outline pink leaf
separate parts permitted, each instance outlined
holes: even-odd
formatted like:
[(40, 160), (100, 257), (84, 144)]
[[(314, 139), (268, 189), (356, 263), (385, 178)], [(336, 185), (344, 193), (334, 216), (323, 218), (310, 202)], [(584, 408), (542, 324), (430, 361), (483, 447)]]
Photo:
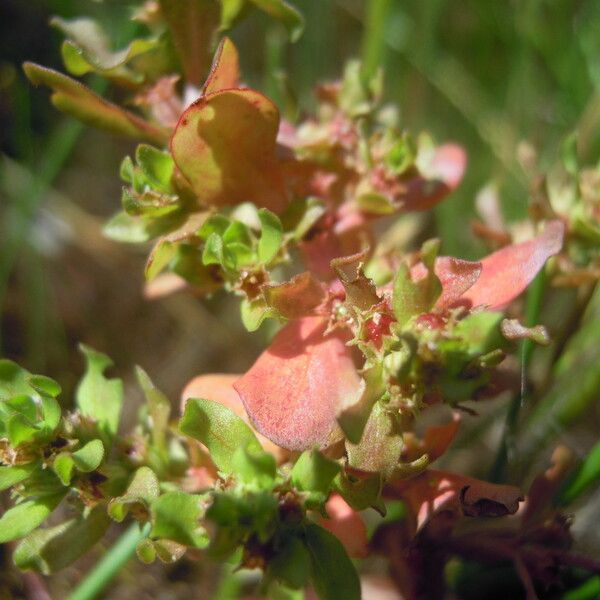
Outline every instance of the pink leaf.
[(449, 472), (433, 470), (428, 470), (420, 475), (408, 480), (400, 480), (387, 486), (384, 493), (387, 498), (397, 498), (405, 501), (411, 514), (413, 532), (417, 532), (435, 516), (441, 512), (449, 512), (455, 516), (488, 517), (497, 517), (516, 513), (523, 497), (518, 488), (512, 486), (495, 484)]
[(562, 246), (564, 231), (564, 225), (560, 220), (548, 222), (542, 234), (525, 242), (505, 247), (482, 259), (482, 272), (475, 284), (463, 294), (462, 298), (469, 300), (473, 306), (484, 305), (488, 306), (492, 309), (502, 308), (522, 293), (543, 267), (548, 258), (558, 253)]
[(332, 494), (326, 504), (326, 511), (329, 518), (321, 518), (319, 524), (337, 537), (344, 546), (350, 557), (355, 558), (364, 558), (368, 553), (368, 545), (367, 530), (364, 522), (360, 514), (351, 508), (339, 494)]
[(428, 166), (426, 174), (413, 179), (409, 181), (406, 196), (402, 198), (403, 202), (403, 210), (408, 211), (414, 210), (421, 211), (430, 209), (459, 185), (465, 170), (467, 161), (466, 154), (462, 148), (455, 144), (444, 144), (436, 149), (431, 162)]
[[(467, 290), (473, 286), (480, 276), (482, 269), (481, 263), (468, 261), (452, 257), (441, 256), (436, 259), (434, 267), (434, 271), (442, 286), (442, 293), (436, 303), (436, 308), (445, 308), (450, 306), (459, 300)], [(415, 282), (427, 276), (427, 270), (424, 263), (420, 262), (411, 268), (411, 277)]]
[(315, 446), (324, 448), (340, 440), (342, 435), (335, 419), (343, 408), (356, 402), (361, 393), (361, 381), (354, 364), (352, 350), (345, 345), (346, 337), (340, 330), (324, 336), (326, 321), (319, 317), (306, 317), (287, 324), (275, 337), (271, 345), (258, 359), (246, 374), (236, 382), (234, 386), (241, 398), (253, 424), (257, 430), (278, 445), (291, 450), (302, 450)]

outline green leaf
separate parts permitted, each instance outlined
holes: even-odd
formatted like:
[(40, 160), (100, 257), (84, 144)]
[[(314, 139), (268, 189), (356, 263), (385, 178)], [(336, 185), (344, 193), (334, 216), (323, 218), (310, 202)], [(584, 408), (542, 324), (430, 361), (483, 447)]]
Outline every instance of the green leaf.
[(61, 453), (55, 457), (52, 468), (64, 486), (69, 486), (72, 479), (75, 463), (70, 453)]
[(243, 223), (239, 221), (231, 221), (222, 235), (223, 241), (228, 247), (233, 243), (239, 243), (246, 246), (251, 246), (252, 242), (248, 227)]
[(57, 382), (50, 378), (42, 375), (28, 375), (27, 381), (31, 387), (40, 393), (40, 394), (55, 398), (59, 396), (61, 392), (61, 386)]
[(160, 491), (160, 487), (158, 479), (155, 473), (148, 467), (142, 465), (135, 473), (125, 493), (121, 496), (112, 499), (109, 504), (108, 509), (108, 513), (110, 517), (119, 522), (123, 521), (130, 510), (137, 510), (139, 516), (145, 516), (152, 502), (158, 498)]
[(23, 395), (30, 395), (31, 391), (31, 387), (28, 381), (29, 373), (13, 361), (5, 359), (0, 359), (0, 401), (6, 401), (16, 396)]
[(89, 442), (72, 454), (73, 459), (76, 467), (79, 471), (87, 473), (94, 471), (100, 466), (104, 457), (104, 447), (102, 442), (100, 439), (96, 439)]
[(216, 233), (211, 233), (207, 239), (204, 246), (202, 257), (203, 264), (208, 266), (213, 264), (221, 266), (225, 271), (234, 271), (236, 266), (235, 257), (225, 245), (222, 238)]
[(155, 560), (157, 555), (155, 547), (153, 541), (146, 538), (140, 541), (137, 545), (136, 550), (136, 554), (139, 560), (145, 564), (152, 564)]
[(23, 443), (32, 442), (35, 438), (39, 430), (35, 425), (24, 416), (20, 414), (15, 414), (8, 419), (7, 426), (8, 439), (12, 447), (18, 446)]
[(23, 67), (26, 75), (34, 85), (46, 85), (54, 90), (50, 100), (56, 108), (71, 115), (87, 124), (110, 132), (144, 140), (159, 145), (164, 145), (168, 140), (168, 132), (157, 127), (145, 121), (136, 115), (119, 107), (105, 100), (77, 81), (63, 74), (53, 70), (27, 61)]
[(23, 537), (42, 524), (63, 498), (66, 492), (66, 491), (31, 499), (23, 501), (5, 512), (0, 519), (0, 543), (5, 543)]
[(392, 214), (397, 211), (397, 207), (391, 199), (379, 193), (371, 191), (365, 191), (359, 195), (357, 201), (359, 206), (363, 211), (377, 215), (387, 215)]
[(86, 473), (92, 472), (98, 468), (102, 462), (104, 455), (104, 447), (102, 441), (97, 439), (89, 442), (79, 450), (73, 453), (62, 453), (56, 456), (53, 465), (53, 469), (63, 484), (67, 486), (70, 484), (73, 474), (74, 469)]
[(256, 437), (248, 425), (228, 408), (219, 403), (204, 399), (189, 399), (178, 428), (182, 433), (201, 442), (208, 448), (211, 458), (219, 470), (225, 473), (232, 473), (234, 469), (233, 455), (236, 449), (240, 446), (256, 454), (262, 452), (262, 448)]
[(338, 417), (338, 422), (348, 440), (353, 443), (358, 443), (360, 440), (374, 404), (380, 399), (386, 390), (385, 381), (383, 377), (383, 365), (380, 363), (367, 369), (363, 374), (365, 385), (363, 392), (358, 402), (343, 410)]
[(81, 344), (80, 348), (85, 357), (87, 365), (86, 372), (79, 384), (76, 393), (77, 405), (82, 414), (92, 419), (97, 423), (104, 442), (111, 442), (115, 435), (118, 428), (123, 400), (123, 382), (119, 379), (109, 379), (104, 376), (104, 371), (114, 363), (104, 354), (95, 351)]
[(151, 507), (152, 525), (151, 537), (165, 538), (189, 546), (203, 548), (207, 546), (209, 540), (205, 530), (199, 525), (204, 513), (201, 504), (201, 496), (188, 494), (180, 491), (166, 492), (153, 502)]
[(339, 464), (327, 458), (317, 450), (313, 449), (304, 451), (298, 459), (291, 472), (290, 477), (293, 485), (300, 491), (316, 493), (324, 501), (328, 497), (332, 482), (340, 470)]
[(176, 229), (185, 220), (185, 215), (179, 211), (155, 217), (137, 216), (133, 216), (124, 211), (120, 211), (111, 218), (103, 227), (103, 233), (110, 239), (124, 243), (143, 243)]
[(171, 405), (167, 397), (155, 386), (150, 378), (142, 368), (138, 366), (136, 369), (136, 374), (138, 382), (144, 393), (148, 409), (149, 425), (150, 432), (153, 444), (160, 448), (165, 448), (166, 442), (166, 435), (168, 430)]
[(406, 264), (402, 263), (399, 267), (394, 279), (393, 288), (392, 306), (396, 319), (400, 325), (404, 325), (412, 317), (429, 312), (432, 308), (441, 293), (441, 284), (431, 268), (428, 272), (428, 275), (415, 283), (412, 279), (410, 271)]
[(311, 569), (311, 557), (304, 543), (295, 535), (288, 535), (281, 542), (273, 559), (268, 562), (268, 577), (272, 577), (290, 587), (296, 589), (303, 588), (307, 583)]
[(173, 192), (171, 182), (175, 165), (170, 154), (147, 144), (139, 144), (136, 149), (136, 160), (142, 171), (148, 183), (154, 189), (168, 194)]
[(325, 213), (325, 209), (323, 201), (314, 197), (307, 197), (309, 198), (294, 199), (288, 206), (281, 216), (282, 224), (286, 232), (291, 232), (294, 240), (297, 241), (301, 240), (323, 215)]
[(588, 454), (581, 465), (573, 476), (567, 483), (559, 495), (559, 501), (561, 505), (567, 506), (573, 502), (593, 484), (600, 479), (600, 443), (597, 443)]
[(381, 473), (385, 478), (389, 477), (398, 464), (404, 446), (403, 439), (394, 421), (394, 414), (386, 409), (386, 405), (380, 401), (374, 405), (359, 443), (353, 444), (347, 440), (346, 445), (348, 456), (348, 462), (351, 467), (370, 473)]
[(197, 235), (203, 240), (207, 240), (211, 234), (215, 233), (222, 237), (230, 225), (231, 224), (231, 220), (220, 214), (215, 214), (207, 219), (202, 225), (198, 231)]
[(252, 484), (259, 488), (271, 488), (275, 480), (276, 474), (276, 465), (275, 458), (270, 454), (262, 450), (258, 452), (243, 446), (238, 446), (233, 455), (231, 461), (232, 472), (236, 475), (239, 480), (248, 484)]
[(225, 30), (230, 28), (239, 16), (247, 0), (221, 0), (221, 6), (220, 29)]
[(264, 264), (270, 263), (278, 253), (282, 243), (283, 237), (283, 231), (280, 219), (270, 211), (262, 207), (258, 212), (261, 225), (261, 235), (258, 246), (258, 257), (260, 262)]
[(240, 305), (242, 323), (248, 331), (252, 332), (257, 330), (261, 326), (265, 319), (279, 316), (278, 312), (267, 304), (264, 298), (258, 298), (251, 300), (244, 298)]
[(292, 42), (297, 41), (302, 34), (304, 27), (304, 19), (299, 11), (289, 4), (282, 0), (250, 0), (256, 7), (278, 20), (285, 26)]
[(68, 39), (62, 44), (62, 55), (65, 66), (70, 73), (77, 76), (82, 76), (92, 71), (123, 84), (141, 84), (144, 80), (144, 76), (127, 67), (127, 63), (137, 56), (150, 51), (156, 47), (156, 40), (134, 39), (125, 49), (118, 51), (111, 51), (110, 42), (102, 29), (94, 20), (87, 18), (77, 18), (69, 21), (55, 16), (50, 23), (64, 33)]
[(42, 529), (32, 532), (20, 542), (13, 554), (13, 559), (16, 565), (22, 570), (31, 569), (46, 574), (53, 573), (66, 567), (89, 551), (103, 536), (108, 528), (110, 521), (103, 504), (99, 504), (88, 513), (76, 519), (72, 519), (54, 527)]
[(177, 252), (177, 245), (171, 242), (163, 239), (156, 244), (148, 257), (145, 268), (145, 276), (147, 282), (151, 281), (167, 267)]
[(320, 600), (360, 600), (361, 596), (360, 582), (358, 574), (340, 541), (332, 534), (315, 524), (308, 524), (305, 531), (306, 543), (311, 559), (311, 572), (313, 584)]
[(3, 491), (25, 480), (35, 471), (40, 468), (40, 464), (36, 461), (27, 464), (10, 466), (0, 466), (0, 491)]
[(383, 485), (381, 474), (377, 473), (370, 477), (366, 478), (356, 478), (342, 471), (334, 480), (335, 489), (352, 508), (359, 511), (372, 507), (379, 511), (381, 514), (385, 514), (385, 505), (381, 499), (381, 493)]
[(566, 171), (571, 175), (576, 175), (579, 170), (579, 165), (577, 148), (578, 138), (577, 132), (573, 132), (564, 139), (561, 145), (560, 151), (561, 159)]

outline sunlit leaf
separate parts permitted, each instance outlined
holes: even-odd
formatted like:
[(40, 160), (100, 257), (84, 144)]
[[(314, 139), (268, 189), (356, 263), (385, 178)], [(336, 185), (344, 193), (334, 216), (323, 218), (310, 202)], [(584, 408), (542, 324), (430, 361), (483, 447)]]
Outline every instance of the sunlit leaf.
[(252, 332), (257, 330), (261, 326), (265, 319), (278, 316), (278, 312), (267, 304), (267, 302), (261, 297), (251, 300), (244, 298), (240, 304), (242, 322), (248, 331)]
[(132, 84), (139, 84), (143, 82), (144, 75), (128, 68), (127, 63), (136, 57), (155, 48), (157, 40), (149, 39), (135, 39), (124, 49), (117, 51), (112, 51), (106, 34), (94, 19), (82, 17), (70, 20), (55, 17), (49, 22), (64, 33), (67, 38), (61, 47), (63, 61), (68, 71), (75, 76), (81, 76), (94, 71), (119, 83)]
[(61, 492), (36, 498), (28, 499), (5, 511), (0, 519), (0, 543), (5, 543), (23, 537), (42, 524), (63, 498), (66, 492)]
[(114, 133), (124, 135), (159, 145), (165, 145), (169, 135), (163, 130), (145, 121), (139, 117), (105, 100), (77, 81), (63, 74), (48, 68), (32, 63), (26, 62), (23, 67), (26, 75), (34, 85), (45, 85), (53, 89), (51, 100), (56, 108), (71, 115), (89, 125)]
[(82, 345), (81, 350), (86, 360), (86, 372), (79, 384), (76, 395), (77, 405), (82, 414), (94, 420), (97, 424), (105, 442), (113, 440), (118, 428), (123, 400), (123, 382), (119, 379), (107, 379), (103, 372), (113, 364), (112, 360), (105, 355)]
[(171, 180), (173, 176), (174, 168), (174, 163), (170, 154), (146, 144), (139, 144), (136, 149), (136, 160), (146, 179), (153, 189), (167, 193), (172, 193), (172, 189)]
[(282, 243), (283, 235), (281, 222), (277, 216), (268, 210), (263, 208), (258, 211), (258, 215), (261, 223), (261, 235), (258, 246), (258, 257), (261, 263), (267, 264), (273, 260), (279, 251)]
[(40, 468), (39, 462), (32, 462), (28, 464), (9, 466), (0, 466), (0, 492), (14, 486), (28, 478), (35, 470)]
[[(203, 93), (208, 94), (227, 89), (238, 88), (240, 76), (239, 69), (239, 59), (237, 50), (230, 38), (224, 37), (216, 51), (210, 72), (203, 87)], [(226, 2), (222, 2), (223, 6), (224, 11)]]
[(150, 468), (143, 466), (136, 471), (124, 494), (111, 500), (108, 507), (108, 513), (110, 517), (119, 522), (124, 520), (129, 511), (133, 511), (137, 512), (138, 516), (146, 516), (152, 502), (158, 497), (160, 492), (158, 479), (155, 473)]
[(275, 151), (279, 119), (277, 108), (268, 98), (251, 89), (221, 91), (203, 96), (188, 108), (182, 116), (171, 139), (171, 151), (176, 164), (189, 183), (200, 201), (207, 206), (233, 205), (248, 201), (280, 213), (288, 201)]
[(329, 493), (331, 486), (333, 480), (340, 470), (339, 464), (325, 457), (316, 450), (307, 450), (301, 454), (293, 468), (290, 475), (292, 483), (298, 490), (310, 493), (309, 497), (313, 503), (321, 503), (325, 501)]
[(181, 432), (203, 443), (208, 449), (212, 459), (220, 471), (227, 473), (232, 473), (234, 469), (233, 456), (236, 449), (240, 446), (245, 447), (251, 452), (260, 453), (263, 449), (249, 426), (245, 423), (229, 409), (219, 403), (204, 399), (193, 398), (188, 400), (179, 427)]
[(503, 307), (523, 292), (544, 265), (547, 259), (560, 251), (562, 246), (564, 231), (564, 224), (559, 220), (547, 223), (543, 233), (529, 241), (505, 247), (481, 260), (482, 269), (481, 274), (475, 283), (461, 297), (469, 300), (474, 306), (486, 305), (493, 309)]
[(20, 569), (32, 569), (48, 575), (64, 568), (85, 554), (101, 539), (108, 528), (110, 521), (104, 505), (99, 504), (88, 513), (76, 519), (72, 519), (56, 526), (35, 531), (22, 540), (13, 553), (13, 560)]
[(349, 465), (357, 469), (370, 473), (382, 473), (385, 477), (389, 477), (397, 466), (404, 446), (404, 442), (395, 425), (393, 413), (387, 410), (385, 404), (378, 401), (373, 407), (360, 440), (356, 445), (348, 441), (346, 443)]
[(151, 537), (164, 538), (188, 546), (203, 548), (208, 545), (208, 537), (205, 531), (200, 525), (200, 520), (204, 514), (201, 505), (201, 497), (178, 491), (165, 493), (153, 502), (151, 508), (152, 524)]
[(276, 463), (273, 456), (263, 451), (257, 452), (251, 447), (238, 446), (231, 459), (231, 468), (233, 473), (242, 481), (248, 484), (253, 484), (260, 488), (270, 488), (275, 480), (276, 474)]
[(339, 331), (324, 336), (327, 321), (318, 317), (306, 317), (286, 325), (275, 337), (271, 345), (258, 359), (251, 368), (234, 386), (238, 392), (256, 429), (279, 446), (289, 449), (302, 450), (315, 446), (323, 448), (340, 439), (342, 434), (337, 425), (337, 414), (347, 406), (355, 403), (361, 392), (360, 378), (354, 365), (352, 350), (346, 346), (344, 333)]

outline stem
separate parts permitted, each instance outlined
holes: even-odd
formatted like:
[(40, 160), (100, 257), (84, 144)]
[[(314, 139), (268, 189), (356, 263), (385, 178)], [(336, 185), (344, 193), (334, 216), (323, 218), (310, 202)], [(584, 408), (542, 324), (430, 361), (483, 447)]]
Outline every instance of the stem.
[(136, 522), (120, 537), (116, 543), (105, 555), (96, 566), (92, 569), (69, 597), (68, 600), (91, 600), (99, 595), (120, 571), (127, 562), (134, 554), (138, 543), (148, 536), (152, 524), (148, 523), (141, 529)]
[[(513, 396), (508, 408), (505, 425), (498, 452), (490, 473), (491, 482), (499, 482), (503, 480), (508, 459), (514, 447), (518, 422), (518, 415), (526, 395), (526, 378), (534, 347), (534, 342), (528, 339), (524, 339), (521, 344), (521, 390)], [(542, 269), (532, 283), (527, 294), (524, 319), (526, 327), (532, 327), (537, 324), (541, 309), (546, 280), (545, 269)]]
[(367, 7), (366, 21), (364, 35), (362, 43), (362, 73), (364, 81), (368, 82), (375, 74), (383, 62), (385, 46), (385, 29), (389, 16), (391, 5), (391, 0), (370, 0)]

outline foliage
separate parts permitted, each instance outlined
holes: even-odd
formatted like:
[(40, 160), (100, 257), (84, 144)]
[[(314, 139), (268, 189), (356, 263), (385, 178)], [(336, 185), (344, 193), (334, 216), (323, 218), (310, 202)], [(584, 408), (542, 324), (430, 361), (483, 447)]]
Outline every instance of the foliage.
[[(599, 169), (580, 166), (574, 137), (565, 140), (559, 164), (542, 176), (532, 154), (528, 163), (536, 182), (525, 237), (504, 224), (494, 196), (487, 199), (476, 230), (493, 251), (478, 262), (441, 254), (441, 241), (414, 232), (415, 250), (379, 234), (384, 221), (431, 210), (460, 184), (466, 165), (466, 153), (456, 144), (435, 145), (427, 135), (410, 136), (383, 102), (382, 74), (373, 67), (373, 45), (369, 45), (367, 66), (349, 62), (341, 81), (319, 85), (315, 113), (291, 124), (268, 96), (242, 84), (237, 48), (228, 37), (217, 38), (254, 7), (283, 22), (293, 40), (303, 29), (300, 14), (283, 0), (188, 0), (176, 2), (146, 3), (137, 16), (152, 23), (154, 33), (113, 52), (104, 31), (91, 19), (53, 21), (66, 38), (61, 50), (66, 70), (77, 77), (93, 72), (120, 86), (138, 108), (136, 113), (109, 102), (69, 76), (28, 62), (23, 69), (32, 83), (50, 86), (53, 105), (88, 124), (139, 140), (134, 156), (121, 161), (121, 210), (106, 224), (105, 233), (116, 241), (152, 245), (144, 271), (149, 291), (191, 288), (200, 296), (228, 293), (239, 299), (242, 323), (252, 332), (268, 320), (283, 324), (269, 346), (240, 378), (216, 375), (191, 383), (180, 418), (170, 416), (170, 403), (141, 368), (136, 373), (146, 402), (133, 432), (121, 431), (124, 385), (104, 372), (113, 365), (106, 355), (82, 346), (87, 368), (77, 388), (73, 413), (61, 409), (59, 384), (8, 361), (0, 361), (0, 489), (9, 490), (14, 504), (0, 516), (0, 543), (20, 540), (13, 557), (19, 567), (49, 573), (65, 567), (99, 542), (112, 521), (136, 520), (147, 534), (136, 546), (141, 562), (172, 562), (195, 553), (263, 572), (260, 594), (299, 593), (311, 586), (320, 598), (360, 598), (360, 575), (351, 559), (379, 553), (388, 560), (395, 584), (407, 598), (442, 597), (447, 586), (459, 587), (445, 572), (451, 558), (509, 562), (528, 594), (566, 583), (572, 566), (598, 572), (598, 564), (571, 551), (572, 537), (563, 509), (598, 480), (597, 446), (580, 466), (559, 449), (550, 468), (537, 476), (527, 493), (508, 483), (492, 483), (430, 467), (447, 451), (457, 434), (466, 402), (496, 398), (503, 390), (519, 394), (509, 356), (520, 343), (524, 358), (536, 344), (548, 345), (549, 333), (538, 322), (540, 300), (530, 293), (525, 312), (515, 301), (534, 280), (588, 290), (593, 325), (599, 248)], [(570, 344), (556, 364), (553, 386), (531, 419), (538, 428), (550, 410), (569, 420), (579, 402), (564, 402), (565, 371), (573, 361)], [(452, 418), (423, 429), (421, 422), (438, 406)], [(369, 537), (360, 512), (374, 509), (379, 516)], [(580, 403), (589, 403), (595, 384), (575, 391)], [(52, 514), (69, 516), (62, 522), (42, 527)], [(399, 499), (405, 508), (397, 515), (392, 508)], [(498, 473), (507, 455), (500, 454)], [(484, 567), (471, 578), (484, 577)]]

